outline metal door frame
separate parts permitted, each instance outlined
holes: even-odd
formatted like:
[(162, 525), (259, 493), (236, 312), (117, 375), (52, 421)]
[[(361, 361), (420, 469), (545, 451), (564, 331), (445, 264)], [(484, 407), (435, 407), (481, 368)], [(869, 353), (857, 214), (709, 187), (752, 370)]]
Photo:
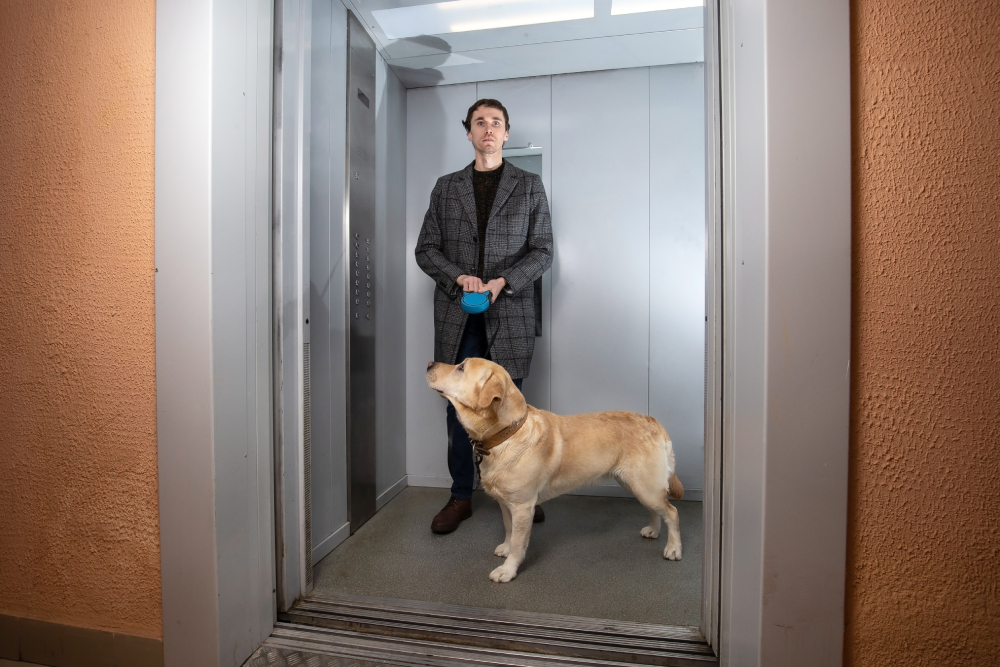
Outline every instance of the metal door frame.
[[(722, 301), (712, 306), (725, 331), (721, 353), (722, 403), (721, 483), (712, 496), (720, 502), (718, 624), (710, 629), (725, 665), (839, 665), (843, 627), (846, 540), (850, 301), (850, 138), (849, 5), (845, 0), (721, 0), (718, 5), (717, 127), (721, 126), (714, 186), (725, 195), (709, 203), (722, 217), (722, 246), (709, 250), (723, 256)], [(229, 663), (228, 651), (220, 650), (225, 631), (247, 613), (241, 595), (219, 586), (220, 575), (244, 564), (248, 552), (226, 547), (241, 536), (257, 540), (256, 528), (233, 522), (221, 508), (244, 502), (248, 491), (223, 482), (225, 423), (218, 420), (212, 380), (213, 320), (212, 277), (220, 270), (211, 251), (228, 233), (222, 215), (247, 215), (222, 197), (230, 183), (205, 167), (227, 155), (218, 151), (225, 136), (227, 107), (212, 102), (229, 91), (231, 78), (206, 76), (207, 63), (244, 62), (259, 82), (262, 64), (247, 53), (268, 41), (248, 27), (245, 39), (232, 39), (236, 24), (222, 20), (224, 10), (253, 16), (259, 2), (231, 0), (207, 10), (199, 2), (157, 2), (156, 115), (157, 405), (164, 646), (167, 665)], [(300, 539), (305, 500), (294, 462), (302, 455), (300, 430), (275, 428), (275, 484), (280, 488), (273, 524), (280, 536), (278, 592), (293, 600), (305, 593)], [(302, 413), (281, 374), (302, 365), (274, 360), (276, 418)], [(273, 337), (276, 347), (293, 334), (282, 292), (274, 292)], [(293, 96), (300, 112), (283, 119), (278, 87), (274, 88), (273, 128), (303, 121), (302, 87)], [(287, 202), (293, 221), (303, 215), (301, 199), (274, 200), (275, 252), (284, 229), (278, 216)], [(287, 173), (277, 168), (284, 148), (275, 142), (273, 183), (302, 182), (301, 168)], [(271, 162), (258, 149), (242, 155), (248, 174)], [(274, 592), (263, 578), (252, 593), (265, 600)], [(253, 632), (267, 634), (266, 617), (253, 621)], [(292, 72), (295, 60), (282, 63), (279, 51), (276, 71)], [(174, 628), (199, 627), (197, 637)], [(273, 278), (277, 286), (283, 266), (277, 263)], [(285, 0), (305, 9), (310, 0)]]

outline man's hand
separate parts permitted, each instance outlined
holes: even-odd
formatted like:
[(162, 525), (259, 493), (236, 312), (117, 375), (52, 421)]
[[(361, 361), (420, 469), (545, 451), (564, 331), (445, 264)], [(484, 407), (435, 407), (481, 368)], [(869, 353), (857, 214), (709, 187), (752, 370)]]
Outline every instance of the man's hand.
[(487, 286), (482, 283), (481, 279), (476, 276), (462, 275), (458, 276), (456, 282), (462, 288), (464, 292), (483, 292), (487, 291)]
[(486, 290), (482, 291), (490, 290), (491, 294), (491, 303), (495, 302), (500, 292), (506, 285), (506, 281), (504, 277), (500, 277), (490, 281), (485, 286)]

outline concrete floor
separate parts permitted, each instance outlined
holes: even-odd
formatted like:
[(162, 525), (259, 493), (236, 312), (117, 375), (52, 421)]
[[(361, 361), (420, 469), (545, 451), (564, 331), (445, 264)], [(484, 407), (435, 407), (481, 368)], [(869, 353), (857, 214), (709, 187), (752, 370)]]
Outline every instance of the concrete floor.
[(671, 625), (697, 626), (700, 622), (703, 539), (701, 502), (675, 502), (680, 513), (683, 559), (677, 562), (664, 561), (665, 529), (655, 541), (640, 537), (639, 530), (648, 523), (648, 511), (632, 498), (564, 496), (545, 502), (546, 522), (534, 525), (526, 559), (512, 583), (498, 584), (489, 581), (488, 573), (503, 561), (492, 553), (505, 536), (499, 505), (481, 491), (474, 494), (473, 516), (450, 535), (434, 535), (430, 529), (431, 519), (449, 499), (449, 490), (409, 486), (314, 568), (315, 592), (330, 592)]

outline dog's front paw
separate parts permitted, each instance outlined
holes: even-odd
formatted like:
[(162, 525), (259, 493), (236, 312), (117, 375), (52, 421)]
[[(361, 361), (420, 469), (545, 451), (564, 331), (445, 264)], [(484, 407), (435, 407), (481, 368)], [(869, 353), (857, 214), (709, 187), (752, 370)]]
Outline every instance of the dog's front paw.
[(491, 581), (499, 583), (505, 583), (511, 581), (516, 575), (516, 569), (512, 568), (508, 568), (506, 564), (498, 567), (489, 574)]
[(668, 560), (675, 561), (681, 560), (682, 556), (681, 544), (673, 545), (668, 544), (663, 553), (663, 557)]
[(509, 556), (509, 546), (506, 542), (497, 546), (494, 552), (495, 555), (499, 557), (505, 558)]
[(648, 526), (642, 528), (640, 532), (641, 536), (645, 538), (656, 539), (658, 538), (659, 531), (657, 531)]

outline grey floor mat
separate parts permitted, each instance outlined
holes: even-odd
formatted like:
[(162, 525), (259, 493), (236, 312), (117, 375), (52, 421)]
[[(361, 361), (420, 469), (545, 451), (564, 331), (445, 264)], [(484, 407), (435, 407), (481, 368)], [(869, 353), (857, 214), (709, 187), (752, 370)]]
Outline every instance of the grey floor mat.
[(562, 496), (544, 503), (547, 521), (533, 526), (527, 557), (515, 580), (503, 585), (489, 581), (488, 573), (502, 562), (492, 551), (503, 539), (502, 515), (496, 502), (481, 492), (474, 494), (473, 516), (450, 535), (434, 535), (429, 522), (450, 496), (447, 489), (408, 487), (314, 568), (315, 592), (330, 592), (671, 625), (697, 626), (700, 622), (703, 537), (701, 502), (674, 502), (680, 513), (683, 559), (679, 562), (664, 561), (665, 529), (656, 541), (641, 538), (639, 531), (648, 521), (648, 511), (634, 499), (584, 496)]

